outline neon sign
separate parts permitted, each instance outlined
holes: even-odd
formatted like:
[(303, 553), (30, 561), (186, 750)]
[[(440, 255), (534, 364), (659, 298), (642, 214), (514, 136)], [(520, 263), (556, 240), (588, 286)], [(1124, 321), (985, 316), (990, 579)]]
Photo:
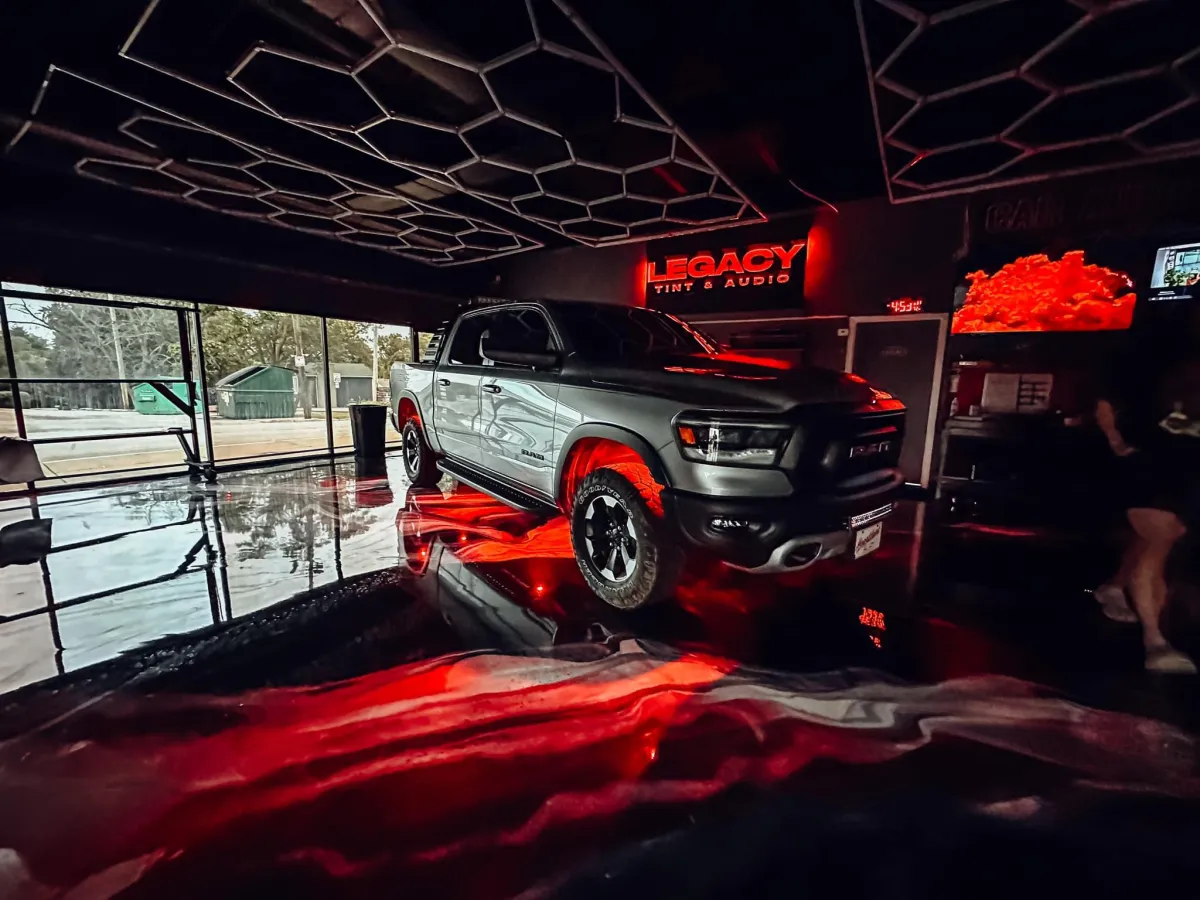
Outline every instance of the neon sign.
[(806, 241), (794, 241), (789, 248), (779, 245), (764, 245), (750, 248), (742, 253), (726, 250), (719, 257), (712, 253), (704, 252), (689, 256), (666, 257), (660, 272), (653, 261), (647, 265), (646, 283), (657, 293), (671, 293), (690, 292), (695, 288), (705, 290), (750, 287), (789, 283), (794, 260), (806, 246)]

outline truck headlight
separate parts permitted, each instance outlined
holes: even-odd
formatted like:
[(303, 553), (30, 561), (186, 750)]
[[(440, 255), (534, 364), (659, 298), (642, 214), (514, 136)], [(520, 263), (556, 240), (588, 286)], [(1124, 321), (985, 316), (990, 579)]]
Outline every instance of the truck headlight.
[(708, 463), (757, 466), (776, 466), (792, 432), (791, 426), (762, 425), (749, 423), (682, 420), (676, 423), (676, 433), (683, 456), (692, 461)]

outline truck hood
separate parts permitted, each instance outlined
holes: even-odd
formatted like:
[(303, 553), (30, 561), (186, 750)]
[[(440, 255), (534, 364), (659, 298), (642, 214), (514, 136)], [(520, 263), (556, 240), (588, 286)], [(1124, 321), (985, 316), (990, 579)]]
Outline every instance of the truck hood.
[(598, 385), (669, 397), (691, 406), (706, 408), (734, 408), (785, 411), (795, 407), (817, 404), (870, 404), (875, 397), (870, 385), (856, 376), (814, 367), (796, 366), (784, 361), (725, 352), (712, 355), (647, 356), (623, 361), (619, 366), (601, 366), (590, 369), (591, 380)]

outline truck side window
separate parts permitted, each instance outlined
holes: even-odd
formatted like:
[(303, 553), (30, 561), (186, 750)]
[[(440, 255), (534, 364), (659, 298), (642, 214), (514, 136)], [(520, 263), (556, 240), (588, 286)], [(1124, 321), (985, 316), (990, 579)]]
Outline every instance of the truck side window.
[[(531, 352), (539, 352), (557, 349), (546, 318), (541, 312), (533, 309), (503, 310), (495, 314), (488, 326), (487, 332), (492, 340), (511, 350)], [(502, 365), (484, 359), (483, 366), (498, 366)]]
[(454, 365), (479, 366), (483, 364), (479, 351), (480, 339), (484, 331), (487, 330), (496, 317), (495, 313), (463, 317), (455, 333), (448, 355), (448, 362)]

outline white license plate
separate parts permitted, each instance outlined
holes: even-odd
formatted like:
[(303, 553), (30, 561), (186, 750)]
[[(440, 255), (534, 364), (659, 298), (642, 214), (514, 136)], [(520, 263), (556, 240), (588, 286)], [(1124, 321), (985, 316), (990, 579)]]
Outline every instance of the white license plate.
[(854, 558), (859, 559), (877, 550), (881, 545), (883, 523), (879, 522), (866, 527), (854, 533)]

